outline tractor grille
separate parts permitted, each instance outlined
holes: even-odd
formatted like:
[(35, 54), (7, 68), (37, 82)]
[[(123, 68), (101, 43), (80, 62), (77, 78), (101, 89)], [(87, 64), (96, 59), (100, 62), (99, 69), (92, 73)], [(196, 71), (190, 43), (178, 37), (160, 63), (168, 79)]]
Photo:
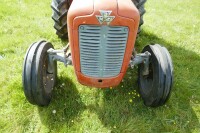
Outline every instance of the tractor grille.
[(79, 40), (80, 54), (81, 72), (85, 75), (90, 77), (101, 78), (112, 77), (117, 76), (120, 72), (122, 65), (125, 50), (128, 36), (128, 31), (129, 31), (128, 27), (116, 26), (106, 26), (86, 25), (83, 25), (79, 26)]

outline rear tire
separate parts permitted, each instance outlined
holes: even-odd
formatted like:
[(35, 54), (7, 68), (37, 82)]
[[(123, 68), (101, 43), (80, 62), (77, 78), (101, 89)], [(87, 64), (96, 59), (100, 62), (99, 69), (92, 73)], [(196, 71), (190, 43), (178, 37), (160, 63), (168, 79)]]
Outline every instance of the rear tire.
[(170, 54), (166, 48), (161, 46), (157, 44), (153, 45), (148, 45), (145, 47), (144, 48), (142, 52), (148, 51), (151, 55), (149, 61), (149, 74), (147, 75), (143, 75), (144, 65), (142, 64), (139, 65), (139, 87), (140, 93), (144, 101), (144, 104), (147, 106), (156, 107), (161, 106), (165, 104), (169, 98), (171, 91), (171, 90), (173, 83), (173, 66)]
[(52, 18), (54, 21), (54, 27), (59, 38), (63, 39), (67, 39), (68, 38), (67, 23), (67, 16), (68, 10), (70, 6), (70, 4), (69, 0), (52, 0), (51, 7), (53, 12), (52, 17)]
[(33, 43), (27, 51), (24, 61), (23, 70), (23, 86), (25, 95), (27, 99), (31, 104), (35, 104), (41, 106), (46, 106), (50, 103), (52, 90), (56, 82), (57, 70), (57, 65), (54, 61), (52, 67), (49, 67), (50, 62), (49, 59), (47, 52), (48, 49), (53, 48), (52, 44), (48, 42), (44, 41), (38, 41), (40, 42)]
[(141, 27), (143, 24), (144, 23), (143, 16), (144, 15), (146, 11), (144, 7), (144, 3), (145, 4), (147, 0), (132, 0), (132, 1), (135, 5), (139, 11), (140, 15), (140, 21), (138, 31), (138, 35), (141, 31)]

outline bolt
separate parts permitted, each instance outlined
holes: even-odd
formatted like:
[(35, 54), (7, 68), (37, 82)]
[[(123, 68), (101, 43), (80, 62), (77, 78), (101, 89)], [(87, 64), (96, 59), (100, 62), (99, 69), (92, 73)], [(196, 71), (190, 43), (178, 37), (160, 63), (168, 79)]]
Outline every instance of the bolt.
[(128, 28), (124, 28), (124, 31), (127, 32), (128, 30)]
[(79, 27), (81, 28), (79, 29), (84, 30), (84, 27), (82, 26)]

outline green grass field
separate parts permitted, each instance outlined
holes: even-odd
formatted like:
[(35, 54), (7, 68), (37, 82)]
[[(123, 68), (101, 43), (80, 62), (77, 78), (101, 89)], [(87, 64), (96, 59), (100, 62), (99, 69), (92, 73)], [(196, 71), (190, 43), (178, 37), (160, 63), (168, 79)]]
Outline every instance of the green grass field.
[(138, 97), (137, 88), (137, 69), (132, 70), (128, 70), (123, 82), (117, 87), (110, 89), (100, 89), (92, 88), (80, 85), (77, 81), (72, 66), (65, 68), (63, 64), (59, 63), (58, 68), (58, 82), (56, 87), (54, 88), (52, 101), (48, 107), (39, 107), (29, 104), (25, 98), (22, 86), (22, 69), (23, 59), (27, 49), (32, 42), (45, 39), (53, 43), (56, 49), (64, 47), (67, 42), (61, 42), (57, 37), (53, 28), (53, 22), (51, 19), (52, 12), (50, 8), (51, 0), (45, 0), (41, 1), (35, 0), (1, 0), (0, 5), (0, 133), (8, 133), (12, 132), (21, 133), (37, 132), (44, 133), (51, 132), (55, 133), (62, 132), (76, 132), (97, 133), (101, 132), (138, 133), (158, 133), (162, 132), (191, 133), (200, 133), (200, 35), (200, 0), (149, 0), (146, 4), (145, 24), (143, 25), (143, 29), (136, 43), (136, 49), (140, 52), (144, 46), (150, 43), (159, 43), (167, 47), (171, 54), (174, 65), (174, 84), (171, 97), (165, 106), (157, 108), (151, 108), (144, 106), (141, 97)]

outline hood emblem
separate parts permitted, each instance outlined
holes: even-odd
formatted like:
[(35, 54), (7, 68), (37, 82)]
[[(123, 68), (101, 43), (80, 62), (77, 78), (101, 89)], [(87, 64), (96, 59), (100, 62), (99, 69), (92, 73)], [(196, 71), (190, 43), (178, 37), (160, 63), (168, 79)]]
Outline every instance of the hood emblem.
[(102, 15), (96, 15), (96, 17), (101, 25), (102, 24), (103, 24), (105, 21), (108, 26), (111, 22), (112, 22), (115, 17), (116, 16), (111, 16), (109, 15), (113, 12), (112, 11), (100, 10), (100, 14)]

